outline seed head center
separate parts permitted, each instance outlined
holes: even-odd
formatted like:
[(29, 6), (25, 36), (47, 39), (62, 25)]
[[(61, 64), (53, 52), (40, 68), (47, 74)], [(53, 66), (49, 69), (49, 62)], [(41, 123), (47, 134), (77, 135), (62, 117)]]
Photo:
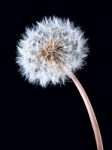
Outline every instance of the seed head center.
[(55, 62), (53, 63), (59, 64), (60, 63), (60, 59), (59, 55), (61, 54), (59, 54), (61, 50), (61, 46), (60, 48), (59, 43), (53, 42), (49, 42), (44, 45), (42, 46), (44, 47), (40, 48), (39, 54), (39, 58), (43, 58), (46, 62), (51, 63), (52, 63)]

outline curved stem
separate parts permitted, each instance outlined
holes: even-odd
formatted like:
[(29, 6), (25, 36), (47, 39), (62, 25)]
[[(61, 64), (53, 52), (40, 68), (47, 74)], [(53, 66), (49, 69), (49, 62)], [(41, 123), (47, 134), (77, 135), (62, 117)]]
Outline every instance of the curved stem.
[(96, 142), (97, 148), (97, 150), (103, 150), (103, 144), (101, 135), (99, 127), (97, 121), (95, 114), (89, 99), (84, 89), (81, 84), (77, 78), (66, 66), (62, 65), (62, 67), (68, 77), (71, 78), (79, 91), (80, 95), (81, 95), (87, 110), (91, 123), (93, 129)]

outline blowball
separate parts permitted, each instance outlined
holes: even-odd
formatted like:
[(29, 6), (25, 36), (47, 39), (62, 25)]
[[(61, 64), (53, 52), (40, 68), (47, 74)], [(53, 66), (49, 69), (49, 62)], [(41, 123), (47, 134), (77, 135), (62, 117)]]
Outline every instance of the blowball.
[(17, 54), (16, 61), (20, 68), (20, 71), (22, 75), (26, 77), (30, 83), (37, 84), (39, 84), (44, 87), (50, 82), (54, 84), (54, 85), (58, 83), (64, 83), (66, 79), (66, 75), (64, 71), (63, 70), (61, 65), (65, 65), (66, 66), (71, 70), (76, 71), (76, 70), (81, 68), (84, 64), (84, 59), (85, 59), (87, 55), (88, 49), (86, 45), (87, 40), (84, 37), (83, 33), (80, 29), (79, 27), (75, 27), (72, 22), (69, 21), (69, 19), (63, 19), (55, 17), (51, 18), (44, 18), (41, 22), (37, 22), (37, 24), (31, 28), (26, 28), (26, 31), (24, 35), (23, 33), (23, 37), (18, 43), (17, 50)]

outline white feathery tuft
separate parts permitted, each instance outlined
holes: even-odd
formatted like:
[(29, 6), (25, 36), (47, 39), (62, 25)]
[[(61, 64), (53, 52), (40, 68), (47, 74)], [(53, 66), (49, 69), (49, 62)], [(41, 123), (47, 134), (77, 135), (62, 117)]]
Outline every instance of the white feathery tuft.
[(67, 19), (63, 19), (55, 17), (50, 18), (52, 17), (47, 18), (45, 17), (41, 22), (37, 22), (32, 28), (26, 28), (26, 31), (22, 38), (19, 42), (18, 41), (16, 62), (20, 67), (21, 74), (26, 77), (29, 81), (31, 83), (35, 84), (39, 84), (44, 87), (51, 81), (54, 85), (58, 83), (64, 83), (66, 79), (66, 75), (62, 68), (61, 69), (61, 64), (62, 64), (66, 65), (69, 69), (75, 71), (80, 68), (84, 65), (84, 61), (87, 56), (88, 48), (86, 42), (87, 44), (87, 39), (84, 38), (84, 34), (79, 27), (75, 27), (72, 22)]

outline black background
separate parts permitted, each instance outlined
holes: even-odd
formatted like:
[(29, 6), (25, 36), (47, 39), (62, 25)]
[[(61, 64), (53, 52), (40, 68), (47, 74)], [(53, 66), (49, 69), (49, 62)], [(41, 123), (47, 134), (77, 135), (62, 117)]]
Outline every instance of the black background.
[(81, 26), (83, 31), (85, 31), (85, 36), (89, 38), (88, 44), (90, 49), (89, 56), (87, 60), (87, 64), (82, 70), (77, 72), (77, 76), (85, 88), (89, 96), (100, 126), (105, 150), (112, 150), (112, 107), (111, 103), (112, 99), (111, 85), (112, 81), (111, 65), (112, 55), (111, 57), (112, 43), (112, 25), (111, 4), (107, 1), (93, 1), (59, 0), (49, 0), (25, 1), (7, 1), (1, 2), (0, 9), (0, 60), (0, 71), (1, 99), (0, 97), (1, 105), (1, 116), (4, 120), (1, 120), (3, 135), (2, 135), (4, 150), (7, 145), (9, 149), (40, 149), (38, 150), (47, 149), (55, 150), (59, 149), (78, 150), (95, 150), (96, 148), (93, 132), (91, 126), (87, 112), (82, 100), (76, 88), (72, 82), (68, 82), (64, 85), (60, 85), (54, 86), (50, 85), (44, 89), (39, 86), (34, 86), (25, 81), (18, 72), (18, 67), (15, 63), (17, 41), (21, 38), (21, 33), (25, 32), (25, 26), (31, 26), (36, 21), (40, 21), (45, 16), (69, 17), (71, 21), (74, 21), (76, 25)]

